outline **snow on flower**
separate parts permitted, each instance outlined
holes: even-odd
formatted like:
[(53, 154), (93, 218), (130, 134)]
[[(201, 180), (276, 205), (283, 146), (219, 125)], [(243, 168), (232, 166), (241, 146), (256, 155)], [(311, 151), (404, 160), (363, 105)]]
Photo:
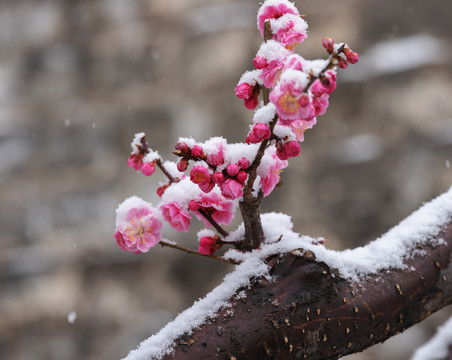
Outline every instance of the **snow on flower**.
[(295, 6), (290, 2), (286, 0), (266, 0), (263, 4), (258, 11), (257, 22), (258, 28), (262, 36), (264, 36), (264, 24), (266, 20), (277, 19), (281, 17), (285, 14), (290, 14), (299, 15), (299, 13)]
[(264, 196), (268, 196), (274, 189), (278, 183), (280, 179), (280, 174), (284, 168), (288, 167), (288, 163), (286, 160), (282, 160), (277, 157), (275, 148), (272, 147), (267, 149), (265, 154), (262, 160), (260, 165), (257, 170), (257, 174), (260, 178), (260, 185)]
[(137, 253), (146, 252), (161, 240), (161, 236), (160, 232), (162, 225), (159, 214), (155, 208), (149, 203), (137, 197), (134, 196), (127, 199), (119, 205), (116, 211), (116, 232), (114, 236), (118, 244), (123, 251), (128, 251)]
[(176, 231), (181, 232), (188, 232), (190, 223), (191, 216), (187, 212), (182, 209), (181, 205), (174, 201), (160, 207), (162, 214), (164, 218)]
[(199, 253), (212, 256), (215, 252), (215, 251), (221, 247), (220, 239), (219, 238), (214, 232), (208, 229), (204, 229), (200, 231), (197, 233), (199, 244), (198, 251)]
[(302, 43), (307, 37), (307, 31), (308, 25), (299, 15), (295, 15), (290, 13), (287, 13), (277, 19), (273, 19), (270, 21), (273, 34), (275, 34), (275, 38), (283, 45), (289, 50), (293, 50), (296, 45)]
[(280, 77), (283, 70), (285, 61), (292, 53), (277, 41), (273, 40), (269, 40), (261, 44), (259, 51), (257, 52), (257, 56), (266, 59), (266, 65), (262, 69), (259, 78), (263, 80), (263, 85), (268, 88), (274, 87), (278, 81)]
[(207, 213), (219, 224), (229, 225), (234, 217), (236, 206), (236, 202), (224, 199), (223, 197), (216, 193), (213, 192), (207, 195), (201, 195), (199, 199), (194, 200), (189, 204), (190, 208), (194, 213), (198, 219), (202, 220), (207, 227), (212, 225), (199, 213), (198, 209), (201, 208)]

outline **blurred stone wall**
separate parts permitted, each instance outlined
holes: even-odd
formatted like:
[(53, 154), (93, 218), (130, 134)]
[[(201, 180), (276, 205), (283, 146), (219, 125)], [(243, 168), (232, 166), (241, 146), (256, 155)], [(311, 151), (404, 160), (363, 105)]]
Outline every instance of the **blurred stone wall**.
[[(179, 136), (192, 136), (201, 141), (215, 135), (223, 135), (231, 142), (242, 141), (253, 114), (234, 96), (233, 89), (243, 71), (253, 68), (251, 61), (261, 41), (255, 27), (256, 1), (246, 0), (59, 0), (2, 0), (0, 8), (0, 359), (118, 359), (216, 285), (231, 267), (157, 248), (142, 256), (121, 252), (113, 240), (115, 207), (127, 196), (137, 195), (154, 202), (159, 175), (149, 179), (134, 173), (126, 165), (131, 140), (135, 132), (146, 131), (151, 146), (167, 158)], [(338, 41), (346, 41), (362, 55), (360, 63), (340, 74), (338, 90), (332, 96), (329, 111), (307, 135), (300, 155), (283, 174), (285, 185), (264, 202), (264, 211), (283, 211), (293, 216), (295, 229), (301, 233), (326, 237), (330, 248), (341, 249), (365, 244), (390, 228), (423, 203), (449, 188), (452, 182), (452, 42), (451, 3), (439, 0), (359, 0), (308, 0), (295, 2), (310, 24), (310, 38), (296, 50), (308, 59), (323, 56), (321, 40), (326, 34)], [(408, 359), (416, 346), (425, 341), (451, 311), (446, 309), (419, 326), (377, 347), (348, 358), (357, 360)], [(167, 237), (196, 248), (194, 233), (182, 236), (166, 228)], [(76, 321), (68, 322), (68, 315), (75, 311)]]

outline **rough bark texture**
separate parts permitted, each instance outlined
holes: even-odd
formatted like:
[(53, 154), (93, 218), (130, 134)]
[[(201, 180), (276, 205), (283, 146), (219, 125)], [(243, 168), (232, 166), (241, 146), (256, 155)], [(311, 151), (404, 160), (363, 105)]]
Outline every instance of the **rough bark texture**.
[(408, 270), (395, 269), (368, 277), (359, 283), (341, 278), (337, 271), (320, 262), (316, 262), (312, 253), (305, 253), (301, 256), (292, 253), (270, 259), (271, 272), (278, 280), (271, 283), (262, 278), (256, 279), (250, 288), (244, 289), (247, 297), (231, 299), (231, 306), (220, 311), (216, 319), (211, 319), (189, 336), (183, 336), (176, 341), (174, 354), (165, 358), (188, 359), (336, 359), (344, 355), (361, 351), (398, 333), (419, 322), (431, 314), (452, 302), (452, 268), (451, 264), (452, 222), (436, 237), (444, 239), (445, 244), (437, 246), (418, 246), (426, 251), (426, 255), (407, 260)]

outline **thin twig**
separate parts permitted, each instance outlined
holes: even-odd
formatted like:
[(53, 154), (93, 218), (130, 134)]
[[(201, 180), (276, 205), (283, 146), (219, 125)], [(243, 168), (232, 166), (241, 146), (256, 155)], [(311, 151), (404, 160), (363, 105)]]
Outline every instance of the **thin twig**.
[(231, 264), (236, 265), (240, 265), (238, 264), (242, 263), (232, 259), (227, 259), (222, 257), (211, 255), (202, 254), (196, 251), (180, 246), (180, 245), (167, 242), (165, 240), (161, 240), (159, 243), (162, 247), (166, 247), (165, 246), (180, 250), (190, 254), (204, 257), (212, 259)]

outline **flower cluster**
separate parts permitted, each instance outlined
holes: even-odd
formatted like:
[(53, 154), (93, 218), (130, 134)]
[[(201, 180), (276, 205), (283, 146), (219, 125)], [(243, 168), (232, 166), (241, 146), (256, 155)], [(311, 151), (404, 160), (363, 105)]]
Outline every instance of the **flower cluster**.
[[(180, 138), (173, 153), (178, 157), (177, 163), (168, 161), (163, 162), (159, 154), (148, 147), (144, 133), (136, 134), (132, 142), (132, 152), (128, 160), (128, 166), (148, 176), (152, 175), (157, 166), (168, 179), (158, 187), (157, 194), (161, 199), (157, 207), (135, 197), (130, 198), (118, 207), (115, 238), (122, 250), (138, 253), (147, 251), (161, 240), (160, 232), (163, 219), (177, 232), (188, 232), (193, 216), (202, 221), (207, 228), (198, 233), (199, 253), (211, 256), (224, 244), (219, 235), (225, 237), (229, 234), (220, 226), (230, 224), (234, 216), (238, 203), (258, 201), (271, 194), (280, 182), (280, 174), (288, 165), (288, 159), (300, 155), (300, 142), (304, 141), (304, 132), (315, 125), (319, 116), (325, 113), (329, 104), (329, 96), (336, 88), (336, 70), (357, 62), (360, 56), (343, 43), (336, 43), (329, 37), (324, 38), (322, 44), (327, 53), (328, 59), (310, 61), (295, 53), (294, 48), (307, 38), (307, 24), (294, 5), (286, 0), (265, 0), (258, 13), (257, 20), (258, 28), (264, 40), (253, 60), (254, 70), (244, 72), (235, 90), (236, 97), (243, 100), (246, 108), (256, 110), (244, 143), (230, 144), (219, 136), (202, 143), (190, 138)], [(262, 93), (263, 102), (258, 101)], [(244, 212), (242, 216), (253, 216)]]

